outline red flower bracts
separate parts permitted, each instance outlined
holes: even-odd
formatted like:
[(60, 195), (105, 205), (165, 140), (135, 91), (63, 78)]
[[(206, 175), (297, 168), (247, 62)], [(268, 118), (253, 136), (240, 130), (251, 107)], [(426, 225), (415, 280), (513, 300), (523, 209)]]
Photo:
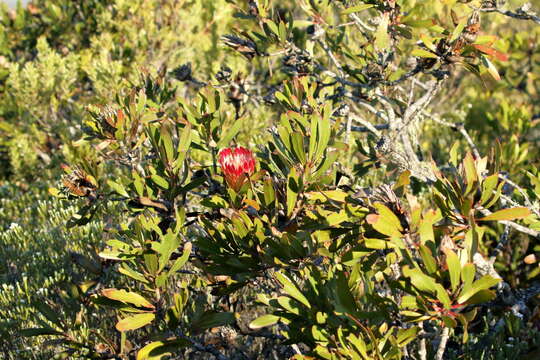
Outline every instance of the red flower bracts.
[(238, 192), (245, 183), (248, 177), (255, 172), (255, 159), (252, 152), (250, 150), (243, 147), (238, 147), (236, 148), (226, 148), (221, 150), (218, 155), (218, 160), (222, 170), (225, 179), (227, 183), (234, 191)]

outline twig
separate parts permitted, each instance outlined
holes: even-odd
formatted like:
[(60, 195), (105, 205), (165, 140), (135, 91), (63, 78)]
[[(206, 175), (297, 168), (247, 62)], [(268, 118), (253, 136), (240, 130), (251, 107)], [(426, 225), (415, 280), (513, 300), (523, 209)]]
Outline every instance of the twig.
[[(420, 360), (427, 360), (427, 356), (426, 339), (425, 337), (422, 337), (420, 340), (419, 348), (418, 353)], [(421, 332), (424, 332), (423, 328), (424, 322), (420, 322), (419, 325)]]
[(460, 124), (456, 124), (456, 129), (460, 132), (467, 142), (471, 148), (472, 152), (476, 159), (480, 159), (480, 154), (476, 145), (471, 138), (463, 124), (464, 123), (458, 123)]
[(344, 27), (346, 26), (353, 25), (356, 23), (353, 21), (345, 23), (344, 23), (333, 26), (330, 26), (328, 27), (332, 29), (337, 28)]
[(502, 10), (496, 7), (475, 9), (479, 11), (488, 13), (493, 12), (497, 13), (513, 18), (523, 20), (529, 20), (534, 22), (540, 24), (540, 17), (535, 14), (528, 9), (524, 10), (525, 4), (521, 8), (514, 12), (509, 10)]
[(391, 127), (395, 126), (396, 121), (396, 117), (395, 112), (390, 101), (387, 97), (383, 96), (380, 91), (376, 91), (377, 95), (386, 112), (387, 122), (389, 123)]
[(526, 205), (536, 216), (540, 217), (540, 211), (537, 209), (535, 207), (530, 200), (525, 190), (506, 176), (502, 174), (499, 174), (499, 178), (503, 180), (514, 188), (518, 190), (518, 191), (523, 197)]
[(360, 30), (364, 33), (363, 29), (370, 31), (375, 31), (376, 29), (364, 23), (355, 13), (350, 13), (349, 16), (357, 25)]
[(494, 262), (495, 259), (502, 250), (507, 243), (510, 230), (510, 226), (509, 225), (505, 225), (503, 232), (501, 236), (497, 245), (493, 251), (492, 255), (490, 256), (490, 260)]
[(424, 110), (423, 109), (422, 114), (429, 117), (434, 121), (438, 123), (449, 127), (460, 132), (465, 139), (469, 145), (472, 151), (475, 158), (478, 159), (480, 158), (480, 154), (478, 149), (476, 145), (468, 133), (463, 123), (453, 123), (445, 121), (431, 114)]
[(368, 122), (369, 126), (351, 126), (351, 131), (358, 132), (371, 132), (377, 135), (378, 135), (380, 129), (381, 130), (388, 130), (390, 125), (386, 124), (370, 125)]
[(499, 221), (501, 224), (510, 226), (511, 227), (520, 232), (527, 234), (536, 238), (540, 238), (540, 232), (530, 229), (524, 226), (518, 224), (514, 222), (510, 221), (502, 220), (504, 221)]
[(377, 136), (378, 138), (379, 134), (379, 130), (383, 130), (388, 129), (390, 128), (389, 124), (375, 125), (374, 125), (354, 114), (349, 114), (349, 119), (353, 120), (363, 125), (363, 127), (353, 126), (351, 126), (351, 131), (362, 132), (371, 132)]
[(238, 327), (239, 332), (241, 335), (253, 337), (260, 337), (275, 340), (286, 340), (285, 336), (279, 334), (275, 334), (268, 331), (263, 330), (252, 332), (245, 331)]
[(317, 41), (330, 58), (331, 60), (338, 70), (341, 77), (341, 78), (345, 78), (345, 74), (341, 65), (329, 47), (327, 46), (325, 42), (324, 42), (319, 39)]
[(392, 81), (387, 81), (383, 82), (383, 85), (390, 86), (394, 86), (416, 75), (422, 71), (424, 69), (421, 67), (417, 66), (412, 70), (402, 76), (396, 80)]
[(352, 97), (355, 101), (354, 105), (355, 104), (361, 105), (363, 107), (378, 117), (387, 122), (388, 122), (388, 118), (387, 117), (382, 111), (378, 110), (370, 104), (367, 102), (360, 99), (356, 97)]
[(419, 112), (423, 111), (425, 106), (429, 103), (435, 94), (441, 87), (441, 81), (434, 81), (427, 85), (429, 87), (425, 94), (419, 99), (408, 107), (403, 116), (403, 126), (407, 126), (410, 121), (416, 117)]

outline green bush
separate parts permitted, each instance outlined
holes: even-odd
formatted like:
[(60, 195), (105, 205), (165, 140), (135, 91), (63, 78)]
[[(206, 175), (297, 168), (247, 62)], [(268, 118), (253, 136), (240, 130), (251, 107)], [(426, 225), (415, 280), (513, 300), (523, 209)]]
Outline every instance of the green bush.
[(538, 45), (540, 19), (529, 5), (513, 1), (455, 1), (376, 0), (354, 1), (250, 1), (96, 0), (84, 2), (36, 0), (25, 8), (0, 9), (0, 92), (0, 194), (1, 292), (0, 346), (6, 359), (88, 358), (101, 359), (215, 358), (220, 359), (501, 359), (534, 357), (540, 346), (538, 293), (540, 217)]

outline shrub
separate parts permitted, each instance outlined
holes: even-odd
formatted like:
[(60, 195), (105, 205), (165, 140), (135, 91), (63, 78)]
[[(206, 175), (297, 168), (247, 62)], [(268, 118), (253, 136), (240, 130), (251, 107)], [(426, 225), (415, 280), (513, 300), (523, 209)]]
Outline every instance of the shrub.
[[(27, 263), (30, 283), (10, 260), (3, 264), (4, 308), (19, 295), (33, 307), (22, 305), (9, 312), (1, 331), (19, 336), (16, 343), (4, 344), (6, 357), (286, 359), (517, 358), (539, 350), (536, 252), (540, 229), (540, 178), (538, 174), (538, 50), (534, 42), (540, 20), (529, 6), (494, 1), (96, 1), (87, 7), (69, 1), (37, 2), (1, 20), (5, 29), (24, 29), (22, 38), (6, 39), (1, 129), (9, 167), (6, 194), (49, 186), (50, 215), (42, 207), (25, 216), (32, 198), (44, 198), (43, 191), (34, 191), (11, 206), (23, 212), (18, 220), (4, 223), (5, 259), (25, 250), (30, 256), (45, 241), (47, 256)], [(78, 16), (60, 27), (58, 8)], [(19, 222), (48, 233), (23, 234)], [(17, 211), (7, 210), (6, 219), (18, 219)], [(44, 351), (24, 351), (38, 343)]]

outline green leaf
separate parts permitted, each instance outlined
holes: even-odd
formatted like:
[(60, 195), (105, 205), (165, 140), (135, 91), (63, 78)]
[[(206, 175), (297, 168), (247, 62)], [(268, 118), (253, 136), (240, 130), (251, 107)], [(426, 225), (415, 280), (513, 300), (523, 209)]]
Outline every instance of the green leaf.
[(118, 183), (111, 180), (108, 180), (107, 183), (114, 191), (120, 195), (125, 197), (129, 197), (129, 195), (125, 189), (124, 186)]
[(487, 57), (482, 55), (481, 58), (483, 64), (486, 68), (489, 73), (496, 81), (500, 81), (502, 79), (501, 78), (496, 67), (495, 66)]
[(275, 192), (272, 180), (271, 178), (266, 178), (264, 181), (264, 187), (263, 191), (264, 203), (267, 207), (269, 207), (274, 203), (275, 199)]
[(200, 333), (207, 329), (226, 325), (233, 324), (236, 320), (236, 316), (234, 312), (224, 312), (206, 311), (191, 324), (193, 331), (197, 333)]
[(463, 161), (463, 165), (465, 173), (466, 181), (466, 188), (464, 192), (465, 195), (469, 194), (471, 190), (473, 190), (474, 186), (478, 180), (478, 174), (475, 162), (472, 153), (468, 152), (465, 157)]
[(304, 136), (302, 133), (298, 132), (294, 132), (290, 134), (292, 147), (295, 155), (300, 163), (303, 164), (306, 162), (306, 156), (304, 148)]
[(450, 39), (450, 42), (453, 42), (458, 39), (458, 38), (461, 34), (467, 23), (467, 19), (465, 17), (464, 19), (460, 21), (454, 30)]
[(102, 290), (101, 294), (105, 297), (109, 299), (131, 304), (137, 307), (143, 307), (147, 308), (154, 309), (154, 305), (153, 305), (147, 300), (142, 296), (138, 294), (133, 292), (129, 292), (125, 290), (121, 290), (112, 288)]
[(171, 355), (179, 349), (188, 346), (192, 344), (188, 340), (180, 339), (174, 339), (176, 340), (161, 341), (157, 341), (149, 343), (138, 351), (137, 354), (136, 360), (160, 360), (162, 357)]
[(345, 202), (345, 200), (348, 195), (346, 192), (339, 190), (330, 190), (326, 191), (320, 191), (306, 192), (305, 195), (309, 200), (313, 201), (317, 201), (328, 202), (328, 201)]
[(286, 296), (278, 296), (276, 299), (278, 304), (284, 309), (288, 312), (292, 314), (299, 315), (300, 313), (300, 308), (298, 302), (291, 298)]
[(424, 245), (420, 245), (419, 251), (425, 266), (429, 274), (434, 274), (437, 270), (437, 263), (431, 252), (431, 251), (428, 247)]
[(169, 261), (172, 254), (180, 245), (180, 236), (170, 231), (166, 235), (162, 236), (159, 242), (152, 242), (152, 249), (159, 254), (159, 265), (158, 272), (161, 272), (165, 267)]
[(458, 163), (458, 158), (459, 142), (456, 141), (452, 146), (449, 152), (450, 156), (449, 162), (455, 167), (457, 167)]
[(353, 13), (360, 12), (367, 9), (371, 8), (375, 5), (373, 4), (362, 4), (354, 6), (348, 8), (343, 11), (343, 15), (347, 15)]
[(486, 290), (481, 290), (479, 291), (467, 300), (467, 305), (474, 305), (488, 302), (493, 300), (496, 296), (496, 295), (495, 291), (484, 289)]
[(283, 21), (280, 21), (278, 27), (279, 25), (279, 37), (280, 41), (287, 41), (288, 36), (288, 32)]
[(169, 185), (168, 181), (164, 178), (156, 174), (152, 174), (154, 175), (151, 175), (151, 179), (155, 184), (164, 189), (169, 189)]
[(461, 266), (459, 258), (455, 252), (450, 249), (445, 249), (446, 259), (448, 269), (449, 273), (452, 291), (456, 291), (459, 286), (460, 282)]
[(434, 20), (430, 19), (426, 20), (408, 20), (406, 19), (402, 21), (402, 24), (415, 28), (428, 28), (434, 25)]
[(180, 137), (177, 148), (177, 157), (174, 162), (173, 166), (177, 171), (182, 166), (186, 157), (191, 144), (191, 138), (192, 130), (191, 125), (187, 124), (185, 127)]
[(435, 53), (437, 52), (437, 48), (434, 44), (431, 38), (423, 34), (419, 36), (421, 40), (426, 47)]
[(451, 306), (451, 300), (446, 290), (442, 285), (437, 283), (436, 286), (437, 299), (442, 303), (445, 308), (449, 310)]
[(144, 275), (134, 270), (125, 263), (124, 263), (119, 267), (118, 271), (123, 274), (128, 276), (138, 281), (145, 283), (149, 283), (147, 279), (144, 276)]
[(258, 329), (276, 324), (280, 319), (280, 317), (275, 315), (270, 314), (266, 314), (257, 318), (251, 322), (250, 321), (249, 327), (252, 329)]
[(408, 267), (403, 268), (403, 274), (411, 279), (412, 285), (416, 287), (418, 290), (426, 292), (433, 294), (437, 294), (437, 285), (436, 281), (432, 278), (423, 273), (420, 269), (416, 268), (411, 269)]
[(448, 316), (442, 316), (442, 319), (446, 327), (453, 328), (455, 328), (457, 325), (457, 321), (454, 319)]
[(296, 204), (300, 190), (300, 185), (298, 176), (296, 175), (296, 171), (293, 167), (291, 170), (287, 180), (287, 215), (290, 216), (293, 212), (295, 210)]
[(161, 351), (159, 355), (150, 355), (150, 353), (157, 350), (158, 352), (160, 347), (164, 345), (164, 343), (160, 341), (156, 341), (149, 344), (140, 349), (137, 353), (137, 355), (136, 359), (139, 360), (152, 360), (156, 359), (158, 360), (167, 355), (171, 355), (171, 353), (169, 352), (162, 352)]
[(482, 185), (482, 191), (481, 198), (479, 202), (482, 206), (488, 202), (488, 200), (495, 196), (494, 191), (496, 188), (499, 180), (498, 175), (499, 174), (494, 174), (492, 175), (487, 177), (483, 180)]
[(243, 119), (238, 119), (231, 125), (220, 139), (217, 144), (217, 148), (222, 148), (228, 146), (233, 138), (241, 131), (245, 123), (241, 120)]
[(335, 307), (337, 312), (345, 312), (351, 314), (356, 314), (356, 305), (355, 300), (352, 294), (348, 285), (348, 280), (342, 272), (337, 274), (335, 295), (336, 299)]
[(276, 23), (270, 20), (266, 20), (265, 23), (269, 28), (278, 38), (279, 40), (279, 31), (278, 27)]
[(28, 337), (36, 336), (49, 335), (57, 335), (64, 336), (64, 334), (52, 328), (48, 328), (42, 327), (44, 328), (32, 328), (24, 329), (20, 330), (20, 334), (23, 336)]
[(174, 156), (174, 150), (173, 143), (170, 132), (170, 128), (166, 126), (161, 126), (160, 133), (160, 138), (165, 151), (166, 158), (165, 160), (169, 163), (173, 162)]
[(461, 276), (463, 284), (463, 291), (468, 290), (472, 284), (473, 283), (476, 271), (475, 265), (470, 263), (468, 263), (464, 265), (462, 269)]
[(188, 260), (189, 260), (189, 256), (191, 255), (192, 243), (188, 242), (184, 244), (184, 246), (182, 256), (176, 259), (169, 271), (168, 274), (170, 276), (176, 272), (185, 265)]
[(398, 330), (397, 336), (396, 340), (397, 340), (399, 346), (401, 347), (405, 346), (412, 341), (415, 340), (416, 336), (417, 335), (419, 331), (419, 327), (415, 326), (412, 327), (408, 329), (402, 329)]
[(531, 212), (528, 208), (522, 207), (515, 207), (513, 208), (508, 208), (497, 211), (483, 218), (477, 219), (479, 221), (499, 221), (508, 220), (521, 219), (529, 216)]
[(411, 51), (411, 55), (414, 56), (424, 58), (431, 58), (438, 59), (438, 55), (437, 55), (432, 52), (419, 48), (415, 48), (415, 49)]
[(389, 17), (388, 12), (382, 15), (380, 23), (378, 25), (375, 35), (375, 46), (379, 51), (383, 51), (389, 48), (390, 44), (390, 36), (388, 32), (389, 21)]
[(316, 149), (314, 154), (312, 160), (318, 162), (320, 158), (322, 158), (325, 152), (328, 148), (329, 140), (330, 142), (331, 128), (331, 124), (330, 119), (326, 116), (323, 118), (317, 118), (317, 130)]
[(480, 291), (489, 289), (490, 287), (494, 286), (499, 283), (501, 279), (496, 278), (486, 275), (478, 280), (473, 282), (469, 288), (464, 288), (462, 292), (457, 301), (460, 304), (464, 304), (467, 300)]
[(337, 158), (339, 154), (338, 151), (330, 151), (325, 154), (325, 155), (317, 170), (312, 176), (312, 178), (316, 179), (321, 176), (333, 165)]
[(377, 210), (378, 214), (372, 214), (368, 215), (366, 219), (368, 223), (372, 225), (374, 229), (383, 234), (392, 237), (400, 237), (403, 229), (400, 222), (399, 218), (387, 207), (381, 203), (376, 203), (372, 206)]
[(152, 322), (155, 318), (155, 314), (151, 313), (142, 313), (129, 316), (117, 322), (116, 327), (117, 331), (123, 332), (137, 329), (145, 326)]
[(363, 360), (364, 359), (369, 359), (372, 358), (368, 355), (367, 346), (361, 334), (356, 335), (351, 333), (347, 336), (347, 340), (352, 344), (361, 355)]
[(306, 306), (306, 307), (311, 308), (311, 306), (308, 300), (299, 290), (290, 279), (280, 272), (275, 272), (274, 276), (281, 284), (284, 290), (287, 294), (293, 298)]
[(54, 310), (48, 305), (44, 302), (40, 301), (38, 301), (34, 303), (34, 305), (38, 310), (45, 318), (53, 323), (60, 328), (62, 328), (63, 327), (61, 322), (58, 316), (58, 312)]

